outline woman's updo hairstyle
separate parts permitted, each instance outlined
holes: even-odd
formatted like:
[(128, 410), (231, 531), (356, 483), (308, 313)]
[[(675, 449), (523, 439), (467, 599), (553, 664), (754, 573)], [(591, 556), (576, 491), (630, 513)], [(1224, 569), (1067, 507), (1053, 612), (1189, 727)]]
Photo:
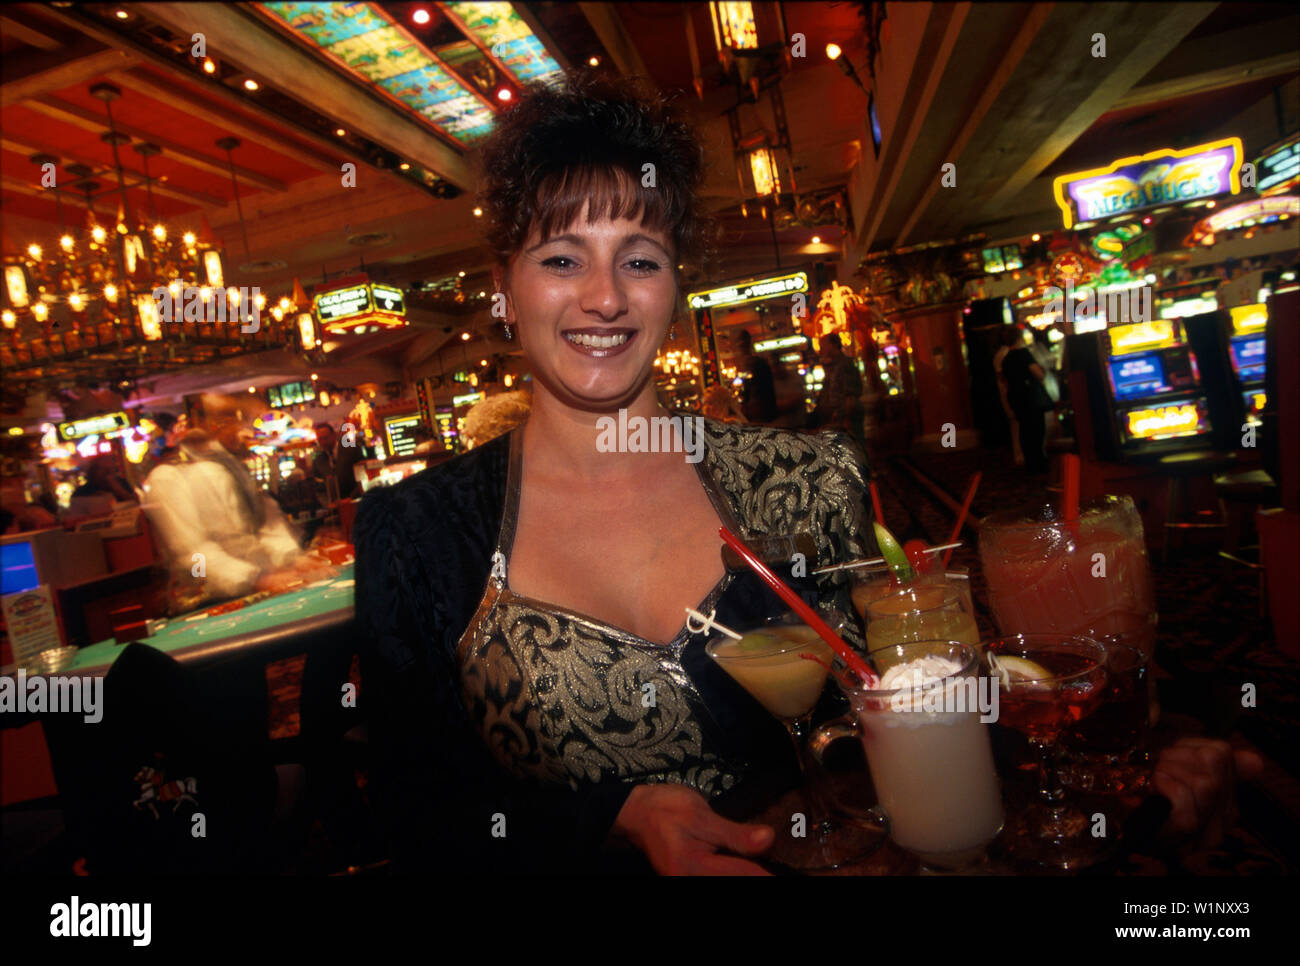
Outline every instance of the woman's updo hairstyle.
[(631, 217), (664, 233), (674, 244), (677, 263), (697, 262), (705, 253), (705, 223), (697, 196), (703, 177), (703, 150), (691, 126), (677, 117), (665, 98), (634, 79), (613, 79), (586, 73), (568, 75), (563, 83), (553, 87), (534, 85), (498, 122), (482, 149), (483, 181), (481, 195), (487, 242), (502, 266), (523, 247), (531, 231), (537, 228), (544, 239), (562, 232), (580, 217), (589, 201), (588, 222)]

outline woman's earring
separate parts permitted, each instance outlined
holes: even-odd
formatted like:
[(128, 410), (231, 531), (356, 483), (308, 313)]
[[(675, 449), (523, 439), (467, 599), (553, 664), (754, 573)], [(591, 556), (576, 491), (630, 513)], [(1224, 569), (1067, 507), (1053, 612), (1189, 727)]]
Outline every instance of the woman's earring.
[(513, 341), (513, 335), (511, 327), (509, 321), (504, 324), (504, 338), (508, 341)]
[(677, 329), (676, 320), (674, 319), (671, 324), (670, 329), (668, 335), (668, 340), (675, 340), (677, 337)]

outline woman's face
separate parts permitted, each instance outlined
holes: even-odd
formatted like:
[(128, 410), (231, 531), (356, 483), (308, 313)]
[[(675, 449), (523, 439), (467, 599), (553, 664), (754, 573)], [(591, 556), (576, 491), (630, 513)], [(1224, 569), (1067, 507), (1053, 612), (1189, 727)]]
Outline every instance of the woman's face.
[(655, 356), (675, 312), (677, 289), (671, 242), (663, 232), (630, 219), (587, 221), (585, 210), (573, 225), (544, 242), (535, 231), (509, 265), (505, 285), (509, 311), (535, 379), (564, 404), (588, 411), (607, 411), (625, 407), (649, 384)]

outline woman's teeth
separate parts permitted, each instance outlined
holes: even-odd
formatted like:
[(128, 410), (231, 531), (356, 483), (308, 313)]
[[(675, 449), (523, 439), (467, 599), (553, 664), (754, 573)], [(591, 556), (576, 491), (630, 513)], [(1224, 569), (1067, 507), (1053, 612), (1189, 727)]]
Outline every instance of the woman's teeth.
[(621, 345), (628, 341), (629, 333), (607, 336), (595, 336), (586, 334), (566, 333), (565, 338), (577, 345), (595, 348), (609, 348)]

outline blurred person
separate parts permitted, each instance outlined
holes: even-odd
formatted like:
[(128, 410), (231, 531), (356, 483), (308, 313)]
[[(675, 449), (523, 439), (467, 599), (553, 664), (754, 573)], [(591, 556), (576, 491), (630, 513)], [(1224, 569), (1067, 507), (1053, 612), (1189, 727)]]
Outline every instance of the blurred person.
[(1033, 475), (1046, 473), (1049, 465), (1045, 450), (1045, 414), (1053, 409), (1053, 402), (1045, 386), (1046, 372), (1037, 362), (1027, 346), (1024, 332), (1017, 326), (1015, 330), (1018, 344), (1009, 350), (1002, 362), (1002, 372), (1006, 380), (1008, 401), (1015, 414), (1026, 472)]
[(768, 423), (777, 417), (777, 403), (773, 372), (768, 362), (754, 352), (752, 335), (743, 327), (736, 336), (740, 354), (739, 368), (750, 373), (749, 378), (745, 380), (741, 403), (742, 412), (750, 423)]
[[(146, 510), (177, 570), (193, 574), (198, 562), (194, 555), (202, 553), (202, 586), (207, 596), (217, 598), (236, 597), (255, 591), (282, 592), (311, 579), (313, 573), (324, 569), (319, 559), (303, 554), (297, 537), (274, 501), (261, 489), (244, 466), (215, 436), (201, 430), (191, 430), (178, 442), (178, 461), (157, 466), (145, 480)], [(236, 427), (223, 433), (230, 446), (240, 449)]]
[(783, 363), (778, 359), (773, 362), (773, 377), (776, 405), (776, 415), (770, 425), (784, 428), (801, 429), (807, 425), (808, 415), (805, 403), (805, 381), (795, 367)]
[(422, 424), (415, 428), (412, 434), (416, 444), (413, 453), (418, 454), (430, 454), (444, 451), (441, 440), (429, 429)]
[(355, 477), (355, 465), (364, 458), (363, 448), (353, 439), (349, 446), (346, 438), (340, 438), (332, 426), (325, 422), (314, 427), (319, 449), (311, 464), (311, 475), (324, 488), (327, 495), (326, 502), (331, 503), (338, 499), (358, 498), (361, 493), (361, 485)]
[(710, 387), (704, 394), (702, 405), (702, 414), (708, 418), (726, 422), (746, 423), (747, 421), (733, 393), (725, 386), (719, 384)]
[(1010, 351), (1023, 343), (1023, 339), (1016, 326), (1006, 326), (1000, 334), (1000, 344), (993, 357), (993, 367), (996, 375), (1000, 400), (1010, 426), (1011, 439), (1014, 465), (1023, 466), (1025, 461), (1020, 439), (1019, 423), (1015, 412), (1010, 403), (1007, 390), (1007, 381), (1002, 369), (1003, 362)]
[(100, 455), (91, 460), (86, 469), (86, 481), (72, 492), (74, 497), (82, 497), (104, 495), (112, 496), (117, 502), (137, 502), (138, 498), (135, 492), (126, 480), (118, 473), (115, 462), (110, 456)]
[(852, 438), (861, 442), (863, 409), (862, 399), (863, 385), (861, 376), (853, 359), (844, 354), (842, 341), (838, 333), (831, 333), (820, 339), (819, 356), (824, 372), (823, 385), (818, 397), (810, 422), (811, 427), (819, 430), (834, 429), (848, 432)]

